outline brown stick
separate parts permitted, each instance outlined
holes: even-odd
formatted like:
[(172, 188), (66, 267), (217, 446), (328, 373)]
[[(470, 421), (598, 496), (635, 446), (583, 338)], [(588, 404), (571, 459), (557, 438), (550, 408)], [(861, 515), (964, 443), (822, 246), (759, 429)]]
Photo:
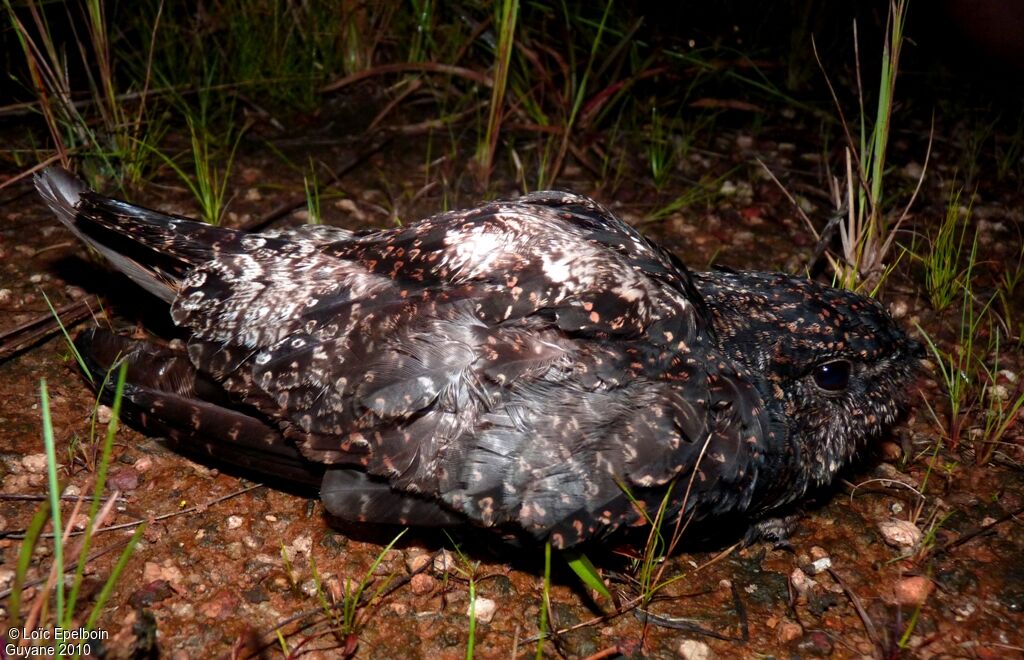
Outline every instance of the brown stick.
[(400, 63), (378, 66), (346, 76), (320, 88), (321, 93), (332, 92), (367, 78), (389, 73), (416, 72), (435, 73), (449, 75), (465, 78), (487, 87), (493, 87), (493, 80), (488, 76), (468, 68), (424, 61), (423, 63)]
[(69, 328), (90, 316), (91, 312), (86, 299), (82, 299), (64, 306), (55, 310), (55, 314), (48, 311), (31, 320), (13, 328), (0, 333), (0, 360), (8, 358), (19, 352), (48, 338), (60, 330), (59, 317), (65, 328)]
[(0, 184), (0, 190), (4, 189), (44, 168), (53, 163), (61, 159), (61, 155), (58, 153), (32, 167), (27, 170), (16, 175)]

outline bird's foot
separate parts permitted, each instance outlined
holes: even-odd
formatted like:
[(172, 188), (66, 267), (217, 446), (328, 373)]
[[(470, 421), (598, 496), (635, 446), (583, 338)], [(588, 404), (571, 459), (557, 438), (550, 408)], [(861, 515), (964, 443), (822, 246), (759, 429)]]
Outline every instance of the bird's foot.
[(795, 530), (802, 515), (797, 513), (784, 516), (763, 519), (751, 524), (743, 538), (743, 545), (746, 547), (758, 542), (770, 543), (774, 549), (784, 549), (792, 551), (793, 547), (789, 542), (789, 537)]

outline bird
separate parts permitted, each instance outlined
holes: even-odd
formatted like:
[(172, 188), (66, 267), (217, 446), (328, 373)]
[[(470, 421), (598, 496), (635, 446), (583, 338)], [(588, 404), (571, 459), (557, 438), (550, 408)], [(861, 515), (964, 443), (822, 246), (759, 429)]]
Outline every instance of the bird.
[(469, 526), (506, 530), (564, 549), (648, 523), (662, 506), (665, 520), (712, 521), (732, 515), (757, 524), (831, 481), (895, 424), (908, 402), (922, 350), (875, 299), (785, 273), (721, 269), (697, 272), (591, 198), (569, 192), (542, 191), (436, 215), (393, 228), (352, 231), (321, 224), (253, 233), (199, 222), (102, 196), (65, 169), (53, 165), (34, 176), (37, 191), (62, 224), (142, 289), (166, 303), (185, 341), (138, 340), (95, 327), (80, 334), (74, 343), (94, 372), (125, 368), (124, 412), (144, 432), (169, 438), (178, 448), (289, 483), (317, 486), (325, 511), (344, 522), (422, 526)]

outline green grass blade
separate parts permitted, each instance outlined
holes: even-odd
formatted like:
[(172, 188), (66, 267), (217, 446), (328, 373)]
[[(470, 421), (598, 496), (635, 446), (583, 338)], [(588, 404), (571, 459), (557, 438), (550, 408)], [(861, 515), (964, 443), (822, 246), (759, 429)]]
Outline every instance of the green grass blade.
[(570, 567), (586, 586), (598, 592), (598, 593), (612, 601), (612, 596), (596, 568), (584, 553), (572, 550), (563, 551), (563, 555), (566, 559)]
[(63, 562), (64, 552), (62, 534), (62, 525), (60, 509), (60, 500), (61, 488), (57, 478), (57, 469), (55, 443), (50, 412), (49, 396), (45, 377), (40, 382), (40, 388), (43, 430), (43, 436), (47, 461), (47, 471), (51, 518), (54, 537), (54, 561), (57, 568), (58, 574), (55, 586), (56, 592), (56, 607), (57, 621), (65, 621), (65, 603)]
[(503, 0), (496, 15), (499, 25), (499, 41), (497, 47), (494, 80), (484, 143), (479, 145), (477, 158), (483, 169), (485, 181), (489, 180), (490, 172), (493, 167), (494, 157), (502, 121), (504, 98), (507, 90), (511, 55), (513, 49), (519, 6), (518, 0)]
[(40, 292), (64, 336), (66, 340), (67, 344), (80, 367), (91, 383), (95, 382), (82, 356), (75, 345), (68, 332), (47, 295), (40, 290)]
[(472, 660), (474, 656), (475, 646), (476, 617), (475, 608), (476, 597), (475, 582), (471, 577), (469, 580), (469, 629), (466, 653), (466, 660)]

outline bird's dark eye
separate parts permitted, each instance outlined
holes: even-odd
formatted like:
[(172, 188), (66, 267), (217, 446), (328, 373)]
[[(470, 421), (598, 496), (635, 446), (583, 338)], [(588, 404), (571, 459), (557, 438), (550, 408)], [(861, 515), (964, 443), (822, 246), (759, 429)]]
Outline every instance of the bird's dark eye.
[(835, 360), (818, 365), (814, 370), (813, 375), (815, 384), (820, 388), (828, 392), (838, 392), (846, 389), (849, 383), (851, 371), (851, 363), (846, 360)]

